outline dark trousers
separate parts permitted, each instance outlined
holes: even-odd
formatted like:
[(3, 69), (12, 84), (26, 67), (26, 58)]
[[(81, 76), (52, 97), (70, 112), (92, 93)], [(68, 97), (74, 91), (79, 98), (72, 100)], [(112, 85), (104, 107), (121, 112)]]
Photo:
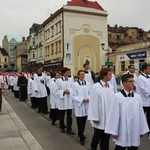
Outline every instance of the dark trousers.
[(37, 108), (37, 104), (35, 98), (36, 97), (30, 97), (31, 101), (31, 107), (33, 108)]
[(108, 134), (104, 133), (104, 130), (102, 130), (94, 128), (94, 133), (91, 144), (91, 150), (96, 150), (97, 148), (97, 146), (100, 142), (100, 150), (109, 150), (109, 144), (110, 134)]
[[(116, 145), (115, 150), (126, 150), (126, 147), (123, 147)], [(138, 150), (138, 147), (130, 146), (132, 147), (128, 147), (127, 150)]]
[(20, 85), (19, 92), (19, 97), (20, 101), (26, 101), (27, 97), (27, 86), (25, 85), (21, 86)]
[(78, 134), (80, 138), (80, 141), (84, 141), (85, 139), (84, 133), (85, 127), (87, 116), (83, 116), (85, 117), (76, 117), (78, 130)]
[(52, 123), (53, 123), (57, 122), (55, 121), (59, 119), (59, 112), (57, 108), (55, 109), (51, 108), (50, 112), (49, 117), (52, 121)]
[(60, 128), (63, 129), (65, 128), (64, 121), (65, 112), (67, 112), (67, 132), (71, 131), (72, 129), (71, 130), (72, 122), (72, 109), (69, 109), (65, 110), (59, 110), (59, 114), (60, 118), (59, 117), (60, 121)]
[(150, 129), (150, 107), (143, 107), (144, 111), (145, 114), (146, 112), (146, 116), (149, 129)]
[(47, 101), (47, 97), (39, 98), (40, 97), (36, 98), (35, 99), (35, 100), (38, 106), (38, 112), (40, 113), (44, 113), (45, 115), (48, 111)]
[(17, 98), (19, 98), (19, 91), (14, 91), (14, 96)]
[(11, 86), (11, 89), (13, 93), (14, 91), (14, 86)]

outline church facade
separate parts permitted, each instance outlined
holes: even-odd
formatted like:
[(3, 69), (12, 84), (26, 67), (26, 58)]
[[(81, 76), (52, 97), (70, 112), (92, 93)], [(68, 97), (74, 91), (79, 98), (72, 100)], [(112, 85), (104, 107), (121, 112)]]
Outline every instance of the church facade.
[[(71, 0), (65, 5), (59, 9), (42, 23), (43, 32), (44, 38), (43, 37), (44, 55), (44, 70), (54, 72), (52, 71), (61, 70), (62, 67), (67, 67), (71, 69), (73, 75), (76, 75), (78, 70), (83, 68), (83, 63), (89, 63), (90, 69), (95, 72), (99, 72), (100, 68), (105, 65), (106, 59), (106, 55), (108, 47), (108, 42), (107, 19), (107, 13), (98, 3), (94, 1), (82, 0)], [(105, 48), (102, 48), (102, 45), (105, 45)]]

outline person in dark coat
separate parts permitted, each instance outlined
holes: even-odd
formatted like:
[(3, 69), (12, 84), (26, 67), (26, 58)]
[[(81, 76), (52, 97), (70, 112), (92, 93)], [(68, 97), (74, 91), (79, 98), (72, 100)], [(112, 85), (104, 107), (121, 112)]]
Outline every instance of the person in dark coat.
[(19, 76), (17, 84), (19, 87), (19, 95), (20, 101), (26, 101), (27, 97), (27, 80), (25, 76), (24, 77), (24, 72), (22, 72), (20, 78)]

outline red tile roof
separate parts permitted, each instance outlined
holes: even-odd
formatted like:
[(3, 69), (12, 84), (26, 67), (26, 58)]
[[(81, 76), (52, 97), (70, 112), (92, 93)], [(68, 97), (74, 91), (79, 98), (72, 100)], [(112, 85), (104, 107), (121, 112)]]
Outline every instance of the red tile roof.
[(95, 1), (96, 2), (85, 0), (71, 0), (73, 1), (69, 1), (67, 4), (67, 6), (74, 6), (85, 7), (92, 8), (100, 10), (104, 10), (103, 11), (105, 10)]

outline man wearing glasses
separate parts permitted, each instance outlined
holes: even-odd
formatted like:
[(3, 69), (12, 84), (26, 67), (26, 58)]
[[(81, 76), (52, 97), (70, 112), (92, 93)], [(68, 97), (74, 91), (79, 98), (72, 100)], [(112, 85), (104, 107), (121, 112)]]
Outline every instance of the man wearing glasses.
[(140, 145), (140, 139), (143, 135), (149, 131), (148, 127), (144, 113), (142, 106), (142, 100), (140, 95), (132, 92), (132, 91), (134, 87), (134, 80), (133, 75), (129, 74), (125, 74), (122, 78), (122, 81), (124, 88), (122, 91), (115, 94), (113, 99), (111, 103), (110, 111), (109, 112), (105, 130), (106, 133), (111, 134), (112, 134), (112, 138), (115, 139), (115, 143), (116, 145), (115, 150), (126, 150), (127, 147), (127, 150), (138, 150), (138, 146)]

